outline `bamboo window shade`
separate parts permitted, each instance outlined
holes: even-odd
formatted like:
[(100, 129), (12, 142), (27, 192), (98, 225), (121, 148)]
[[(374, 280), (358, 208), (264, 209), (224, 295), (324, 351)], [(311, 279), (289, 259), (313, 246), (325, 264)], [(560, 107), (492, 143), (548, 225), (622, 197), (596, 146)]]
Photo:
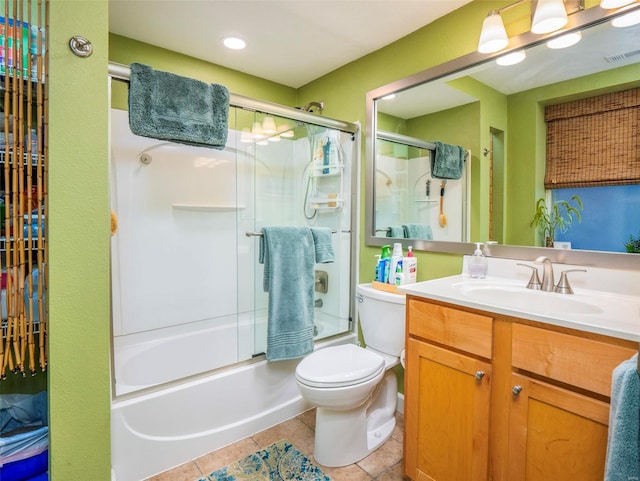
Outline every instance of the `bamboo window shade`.
[(48, 1), (37, 0), (8, 0), (0, 4), (0, 34), (3, 38), (0, 59), (0, 165), (0, 188), (4, 202), (0, 204), (0, 266), (3, 272), (2, 327), (2, 338), (0, 344), (0, 381), (12, 373), (24, 377), (29, 373), (33, 375), (47, 367), (46, 339), (48, 323), (45, 299), (47, 279), (46, 221), (47, 217), (47, 140), (48, 110), (47, 77)]
[(545, 183), (547, 189), (574, 187), (585, 187), (636, 184), (640, 182), (640, 88), (626, 90), (545, 107), (545, 118), (547, 129), (547, 149)]

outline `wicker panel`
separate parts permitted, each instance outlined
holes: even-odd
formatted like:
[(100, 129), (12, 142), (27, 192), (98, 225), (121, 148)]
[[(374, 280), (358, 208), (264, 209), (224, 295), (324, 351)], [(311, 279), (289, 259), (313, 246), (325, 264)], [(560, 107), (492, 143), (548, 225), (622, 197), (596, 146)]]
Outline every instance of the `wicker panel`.
[(547, 153), (545, 183), (545, 188), (556, 188), (619, 185), (640, 183), (640, 88), (629, 90), (551, 106), (545, 108), (545, 118), (547, 122)]

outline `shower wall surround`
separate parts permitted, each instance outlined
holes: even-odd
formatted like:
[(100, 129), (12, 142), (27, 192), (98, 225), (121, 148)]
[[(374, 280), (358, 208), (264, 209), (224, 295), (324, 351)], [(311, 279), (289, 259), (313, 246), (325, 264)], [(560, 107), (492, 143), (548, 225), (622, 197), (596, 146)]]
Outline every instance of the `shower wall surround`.
[[(351, 330), (353, 270), (352, 248), (355, 189), (357, 134), (232, 107), (229, 117), (231, 126), (226, 147), (223, 151), (189, 146), (135, 136), (130, 132), (127, 111), (111, 109), (111, 207), (118, 217), (118, 233), (112, 237), (112, 310), (115, 392), (117, 396), (252, 359), (266, 350), (267, 295), (262, 288), (262, 265), (258, 263), (259, 237), (251, 234), (266, 226), (285, 225), (330, 227), (334, 232), (335, 263), (317, 266), (328, 273), (328, 293), (316, 292), (316, 340)], [(322, 165), (314, 155), (329, 139), (331, 147), (331, 168)]]

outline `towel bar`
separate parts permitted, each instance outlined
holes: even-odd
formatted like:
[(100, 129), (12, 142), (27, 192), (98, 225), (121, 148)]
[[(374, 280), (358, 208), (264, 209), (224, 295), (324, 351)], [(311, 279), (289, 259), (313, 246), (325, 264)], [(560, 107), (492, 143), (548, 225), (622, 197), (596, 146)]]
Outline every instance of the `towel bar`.
[[(263, 233), (261, 232), (246, 232), (245, 235), (246, 237), (259, 236), (257, 237), (263, 236)], [(349, 230), (342, 230), (341, 233), (351, 233), (351, 231)], [(332, 233), (334, 234), (338, 231), (332, 230)]]

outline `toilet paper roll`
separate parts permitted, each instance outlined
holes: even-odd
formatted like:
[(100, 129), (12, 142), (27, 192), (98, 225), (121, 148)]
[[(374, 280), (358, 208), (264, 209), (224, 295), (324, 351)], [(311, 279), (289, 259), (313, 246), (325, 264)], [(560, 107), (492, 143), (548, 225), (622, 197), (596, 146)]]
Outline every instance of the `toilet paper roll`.
[(404, 348), (401, 352), (400, 357), (400, 362), (403, 368), (405, 368), (405, 351)]

